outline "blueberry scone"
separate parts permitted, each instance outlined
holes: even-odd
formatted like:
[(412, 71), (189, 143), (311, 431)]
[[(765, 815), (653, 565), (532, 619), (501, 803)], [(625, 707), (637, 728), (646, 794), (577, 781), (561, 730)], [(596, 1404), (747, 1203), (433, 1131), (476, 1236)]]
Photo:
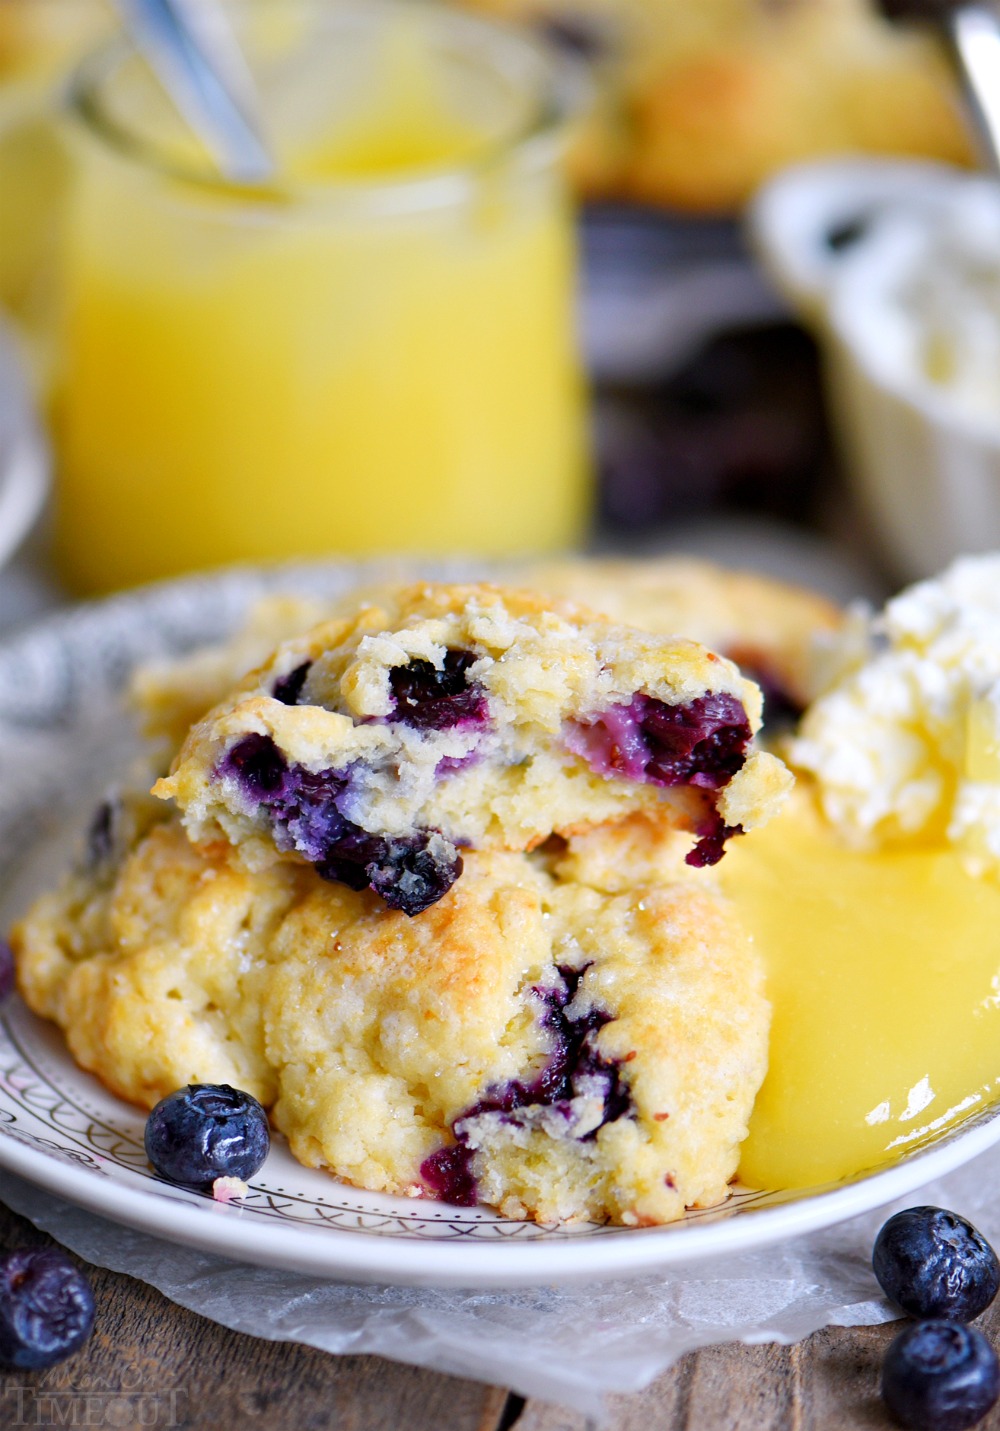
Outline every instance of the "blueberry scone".
[(686, 210), (736, 212), (766, 177), (793, 163), (844, 151), (916, 155), (968, 164), (972, 152), (946, 56), (923, 25), (898, 28), (887, 23), (871, 0), (590, 0), (462, 0), (475, 8), (530, 23), (592, 66), (599, 99), (574, 152), (574, 175), (589, 194), (641, 200)]
[[(797, 717), (818, 692), (816, 646), (830, 641), (844, 621), (841, 609), (813, 591), (752, 572), (731, 570), (697, 558), (671, 556), (642, 560), (575, 558), (518, 568), (511, 580), (558, 599), (578, 602), (618, 623), (662, 635), (682, 634), (733, 660), (764, 692), (764, 723), (770, 727)], [(349, 610), (361, 600), (357, 589), (331, 601), (283, 594), (266, 597), (253, 604), (241, 628), (229, 639), (182, 656), (148, 662), (135, 671), (128, 693), (148, 735), (169, 742), (171, 756), (183, 741), (190, 726), (223, 700), (249, 671), (266, 661), (277, 645)], [(362, 594), (377, 601), (377, 591), (371, 588)]]
[(797, 718), (817, 693), (821, 667), (816, 650), (831, 641), (843, 626), (843, 613), (835, 604), (813, 591), (750, 571), (731, 570), (696, 558), (670, 557), (642, 560), (606, 559), (569, 559), (533, 567), (522, 574), (523, 579), (541, 591), (582, 603), (616, 621), (660, 634), (679, 632), (725, 655), (761, 687), (764, 698), (764, 721), (768, 727)]
[[(166, 818), (133, 826), (124, 853), (99, 839), (87, 866), (39, 901), (13, 933), (21, 989), (32, 1009), (62, 1026), (74, 1057), (118, 1094), (146, 1107), (187, 1082), (231, 1083), (264, 1101), (297, 1158), (363, 1188), (493, 1205), (510, 1217), (607, 1219), (628, 1224), (660, 1223), (725, 1197), (766, 1061), (769, 1014), (758, 955), (708, 881), (682, 877), (629, 886), (620, 876), (621, 828), (604, 856), (592, 830), (574, 866), (574, 840), (535, 852), (471, 851), (463, 878), (441, 899), (414, 919), (387, 908), (372, 892), (325, 881), (307, 864), (276, 860), (251, 871), (224, 844), (193, 846), (176, 817)], [(99, 815), (94, 830), (123, 822)]]
[(145, 737), (156, 746), (165, 748), (167, 764), (183, 742), (191, 726), (224, 698), (253, 669), (265, 661), (281, 641), (300, 635), (337, 613), (336, 603), (289, 594), (274, 594), (259, 599), (252, 604), (239, 628), (228, 639), (204, 645), (183, 655), (148, 660), (132, 671), (127, 690), (129, 704), (139, 717)]
[(462, 872), (463, 852), (488, 849), (527, 850), (549, 839), (647, 810), (697, 836), (688, 863), (704, 866), (720, 859), (727, 838), (764, 822), (785, 796), (792, 779), (779, 760), (751, 745), (760, 723), (761, 693), (732, 663), (690, 640), (642, 632), (540, 596), (488, 586), (419, 585), (393, 590), (286, 643), (192, 730), (156, 795), (177, 802), (188, 836), (203, 846), (226, 841), (251, 870), (284, 857), (308, 863), (326, 880), (376, 892), (388, 906), (414, 916), (442, 898)]

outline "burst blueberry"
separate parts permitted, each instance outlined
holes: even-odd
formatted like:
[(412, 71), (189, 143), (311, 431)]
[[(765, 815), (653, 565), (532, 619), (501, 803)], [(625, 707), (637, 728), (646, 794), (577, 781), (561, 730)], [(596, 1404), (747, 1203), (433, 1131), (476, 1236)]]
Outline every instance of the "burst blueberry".
[(38, 1369), (48, 1367), (73, 1354), (89, 1338), (94, 1322), (94, 1300), (89, 1281), (66, 1254), (55, 1248), (14, 1250), (0, 1258), (0, 1364), (8, 1368)]
[(964, 1431), (981, 1420), (1000, 1397), (1000, 1364), (987, 1339), (977, 1330), (955, 1322), (925, 1320), (909, 1326), (891, 1343), (883, 1365), (881, 1388), (884, 1403), (900, 1425), (912, 1431)]
[(468, 678), (467, 672), (477, 659), (473, 651), (447, 650), (440, 667), (427, 660), (417, 658), (389, 671), (389, 680), (394, 700), (392, 719), (422, 730), (445, 730), (483, 726), (488, 722), (488, 703), (482, 686)]
[(270, 1143), (267, 1115), (258, 1101), (250, 1095), (227, 1084), (191, 1084), (167, 1096), (154, 1107), (147, 1120), (145, 1132), (145, 1152), (156, 1171), (168, 1181), (208, 1191), (217, 1178), (234, 1177), (246, 1181), (260, 1169), (268, 1153)]
[(950, 1211), (931, 1206), (918, 1206), (896, 1214), (885, 1223), (878, 1235), (873, 1250), (873, 1270), (885, 1294), (909, 1314), (922, 1319), (941, 1318), (964, 1323), (976, 1317), (994, 1300), (1000, 1287), (1000, 1263), (991, 1246), (967, 1220)]
[(272, 693), (275, 699), (286, 705), (293, 706), (298, 704), (307, 678), (312, 665), (312, 661), (306, 660), (286, 675), (277, 679), (272, 689)]
[(462, 860), (456, 848), (437, 831), (417, 829), (409, 836), (388, 837), (368, 832), (344, 815), (340, 807), (351, 787), (351, 770), (311, 771), (301, 765), (287, 762), (272, 737), (251, 733), (232, 747), (222, 761), (219, 772), (239, 782), (246, 796), (268, 813), (279, 850), (295, 850), (314, 865), (321, 877), (357, 890), (372, 889), (390, 907), (413, 917), (443, 897), (462, 873)]
[(230, 749), (219, 768), (221, 772), (236, 779), (250, 798), (266, 803), (274, 803), (284, 794), (288, 765), (271, 736), (254, 733), (245, 737)]
[(410, 837), (384, 837), (371, 835), (352, 825), (337, 840), (330, 843), (324, 858), (315, 865), (318, 873), (327, 880), (343, 883), (356, 890), (369, 888), (381, 897), (386, 905), (412, 917), (422, 912), (444, 896), (462, 873), (463, 861), (455, 848), (434, 831), (419, 831)]
[(618, 1064), (605, 1058), (596, 1047), (594, 1036), (613, 1016), (595, 1005), (573, 1016), (568, 1012), (575, 999), (587, 967), (559, 966), (560, 983), (532, 990), (543, 1007), (541, 1022), (553, 1038), (548, 1060), (532, 1081), (509, 1080), (490, 1089), (484, 1097), (453, 1120), (457, 1143), (437, 1150), (421, 1164), (421, 1178), (430, 1191), (448, 1203), (467, 1207), (477, 1202), (477, 1185), (472, 1169), (473, 1151), (468, 1142), (470, 1121), (488, 1112), (515, 1116), (519, 1110), (546, 1106), (569, 1113), (572, 1099), (586, 1088), (592, 1093), (600, 1086), (603, 1099), (603, 1113), (600, 1123), (582, 1136), (581, 1141), (592, 1141), (601, 1126), (635, 1114), (631, 1093)]
[(585, 759), (595, 773), (667, 786), (689, 786), (704, 792), (705, 814), (697, 843), (685, 861), (696, 868), (714, 864), (722, 858), (727, 840), (743, 831), (740, 826), (730, 826), (717, 814), (715, 794), (743, 767), (752, 733), (744, 706), (733, 696), (722, 692), (671, 705), (638, 692), (629, 703), (616, 704), (587, 719), (568, 722), (564, 737), (568, 748)]

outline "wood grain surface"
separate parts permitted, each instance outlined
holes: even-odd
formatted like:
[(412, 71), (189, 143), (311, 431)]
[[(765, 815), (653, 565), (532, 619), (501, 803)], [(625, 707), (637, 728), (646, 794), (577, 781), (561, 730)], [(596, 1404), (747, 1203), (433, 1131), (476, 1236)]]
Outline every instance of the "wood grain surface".
[[(89, 1268), (98, 1306), (94, 1336), (77, 1356), (44, 1372), (0, 1375), (0, 1427), (168, 1427), (196, 1431), (595, 1431), (597, 1423), (566, 1409), (508, 1394), (505, 1390), (368, 1356), (336, 1357), (295, 1344), (268, 1342), (230, 1331), (173, 1304), (150, 1286), (122, 1275)], [(602, 1431), (875, 1431), (892, 1426), (878, 1399), (879, 1359), (899, 1327), (823, 1330), (797, 1346), (721, 1346), (690, 1354), (643, 1393), (611, 1398)], [(48, 1246), (52, 1240), (0, 1205), (0, 1247)], [(979, 1323), (997, 1341), (1000, 1337), (1000, 1312), (993, 1308)], [(1000, 1406), (981, 1425), (984, 1431), (1000, 1431)]]

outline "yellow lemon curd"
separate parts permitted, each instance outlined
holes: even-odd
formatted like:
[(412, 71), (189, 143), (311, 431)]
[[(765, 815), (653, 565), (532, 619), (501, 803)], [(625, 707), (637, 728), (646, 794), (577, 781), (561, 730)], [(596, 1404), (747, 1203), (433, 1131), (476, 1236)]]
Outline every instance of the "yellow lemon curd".
[(553, 142), (541, 155), (521, 140), (540, 122), (526, 98), (440, 69), (431, 42), (397, 16), (344, 82), (343, 100), (305, 124), (286, 94), (291, 120), (279, 131), (280, 179), (272, 192), (251, 194), (178, 177), (192, 150), (123, 84), (113, 124), (153, 132), (159, 157), (142, 156), (93, 135), (78, 146), (78, 179), (66, 231), (64, 312), (53, 407), (58, 461), (57, 546), (63, 573), (80, 590), (102, 589), (221, 561), (307, 554), (403, 551), (500, 554), (558, 549), (582, 535), (588, 504), (583, 397), (574, 338), (574, 247), (571, 211)]
[(745, 840), (732, 842), (718, 872), (725, 890), (738, 906), (767, 964), (773, 1013), (768, 1074), (757, 1098), (741, 1159), (739, 1179), (748, 1186), (777, 1189), (819, 1185), (890, 1162), (960, 1117), (983, 1107), (1000, 1093), (1000, 882), (968, 875), (959, 855), (942, 843), (866, 852), (850, 850), (820, 815), (808, 787), (802, 787), (784, 814)]

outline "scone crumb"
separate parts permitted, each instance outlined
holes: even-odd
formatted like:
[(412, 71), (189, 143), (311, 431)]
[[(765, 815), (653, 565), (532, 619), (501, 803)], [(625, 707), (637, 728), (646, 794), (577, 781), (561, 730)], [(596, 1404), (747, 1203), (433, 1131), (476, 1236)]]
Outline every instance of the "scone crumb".
[(221, 1203), (230, 1203), (238, 1199), (246, 1198), (250, 1191), (249, 1185), (238, 1177), (226, 1177), (216, 1178), (212, 1185), (212, 1198)]

